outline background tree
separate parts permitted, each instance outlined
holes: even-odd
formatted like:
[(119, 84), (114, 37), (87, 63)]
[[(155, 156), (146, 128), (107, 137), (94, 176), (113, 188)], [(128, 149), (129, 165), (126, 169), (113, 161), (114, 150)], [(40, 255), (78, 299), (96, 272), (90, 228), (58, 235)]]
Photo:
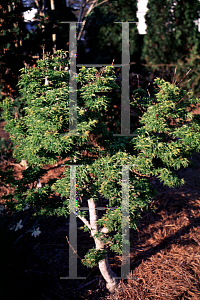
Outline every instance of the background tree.
[(61, 21), (78, 21), (74, 13), (73, 14), (74, 8), (66, 6), (66, 0), (60, 0), (56, 1), (52, 0), (46, 1), (39, 0), (41, 1), (35, 1), (31, 1), (31, 6), (37, 8), (38, 12), (35, 16), (35, 27), (34, 33), (32, 36), (32, 49), (34, 49), (34, 53), (39, 53), (41, 56), (43, 52), (41, 46), (44, 46), (45, 52), (53, 52), (57, 49), (69, 50), (69, 24), (62, 24)]
[(200, 17), (200, 3), (198, 0), (194, 0), (189, 2), (182, 0), (176, 0), (174, 6), (174, 26), (175, 30), (174, 30), (176, 50), (176, 55), (177, 59), (184, 57), (189, 55), (192, 49), (196, 44), (199, 46), (199, 39), (200, 35), (198, 31), (198, 26), (194, 21), (199, 19)]
[(198, 42), (199, 34), (197, 25), (193, 22), (199, 18), (200, 10), (200, 4), (198, 0), (188, 1), (181, 0), (175, 1), (159, 1), (149, 0), (147, 6), (148, 10), (145, 16), (147, 27), (147, 32), (144, 38), (144, 46), (142, 56), (146, 63), (150, 65), (176, 63), (178, 59), (182, 59), (189, 54), (192, 48)]
[(174, 60), (173, 53), (173, 41), (172, 37), (173, 33), (173, 25), (172, 20), (173, 18), (171, 9), (173, 2), (172, 0), (168, 1), (164, 0), (160, 1), (149, 0), (147, 6), (148, 9), (145, 16), (145, 22), (147, 26), (145, 35), (144, 39), (144, 43), (142, 57), (146, 63), (151, 64), (160, 64), (162, 63), (167, 64)]
[[(176, 72), (179, 77), (179, 78), (183, 77), (182, 83), (187, 90), (192, 90), (195, 96), (198, 97), (200, 96), (200, 56), (198, 43), (196, 43), (190, 52), (190, 54), (185, 57), (185, 61), (182, 60), (178, 60), (177, 64), (177, 68)], [(188, 75), (186, 76), (182, 76), (186, 74)]]
[[(137, 8), (137, 2), (132, 0), (128, 1), (119, 0), (117, 1), (98, 1), (90, 13), (87, 15), (84, 30), (85, 30), (84, 39), (85, 39), (84, 46), (87, 52), (84, 56), (80, 58), (83, 61), (101, 63), (112, 63), (112, 60), (115, 59), (115, 63), (121, 63), (122, 31), (122, 24), (116, 24), (113, 22), (124, 22), (128, 21), (137, 22), (138, 20), (136, 16)], [(138, 36), (137, 24), (133, 23), (134, 24), (130, 24), (130, 51), (131, 55), (136, 55), (133, 60), (137, 60), (138, 56)]]
[[(195, 1), (191, 2), (191, 6), (189, 5), (190, 3), (182, 3), (182, 1), (178, 1), (179, 5), (176, 5), (175, 10), (175, 16), (178, 16), (176, 20), (176, 28), (177, 52), (183, 52), (183, 57), (178, 60), (177, 65), (177, 72), (181, 78), (185, 74), (190, 70), (189, 75), (185, 77), (183, 81), (184, 87), (188, 90), (192, 88), (195, 96), (198, 97), (200, 96), (200, 90), (199, 86), (200, 80), (199, 74), (200, 64), (200, 41), (199, 36), (200, 38), (200, 32), (197, 32), (196, 26), (194, 27), (192, 20), (197, 18), (197, 12), (199, 14), (200, 7), (199, 1)], [(184, 22), (184, 26), (182, 25)], [(184, 45), (184, 47), (181, 46)]]
[(16, 86), (18, 81), (19, 71), (24, 65), (23, 62), (26, 58), (26, 55), (23, 50), (23, 43), (26, 38), (28, 38), (28, 32), (25, 27), (23, 16), (23, 12), (27, 10), (27, 8), (24, 8), (22, 0), (10, 1), (6, 1), (2, 0), (0, 6), (0, 37), (1, 41), (0, 44), (0, 84), (2, 87), (3, 96), (16, 96), (17, 94)]
[[(9, 133), (14, 144), (14, 155), (18, 161), (22, 159), (27, 159), (29, 166), (23, 173), (23, 178), (18, 181), (13, 178), (9, 172), (1, 175), (1, 180), (11, 184), (16, 187), (15, 192), (6, 196), (8, 206), (19, 211), (29, 205), (36, 215), (56, 216), (66, 216), (72, 211), (84, 224), (84, 229), (89, 230), (96, 246), (87, 253), (83, 261), (89, 268), (98, 264), (101, 272), (106, 281), (108, 290), (113, 292), (117, 284), (116, 275), (109, 267), (107, 252), (109, 248), (118, 254), (122, 254), (122, 171), (120, 165), (130, 165), (129, 181), (127, 185), (129, 189), (129, 217), (130, 227), (136, 228), (138, 219), (143, 211), (150, 208), (151, 200), (156, 193), (148, 180), (149, 176), (155, 175), (166, 185), (170, 187), (177, 185), (184, 184), (184, 180), (176, 176), (176, 170), (189, 165), (189, 158), (193, 152), (200, 150), (200, 130), (199, 117), (191, 114), (191, 110), (200, 100), (176, 86), (158, 78), (155, 82), (155, 95), (150, 97), (147, 92), (139, 88), (132, 95), (131, 106), (134, 110), (134, 120), (132, 127), (136, 137), (116, 137), (112, 135), (117, 132), (116, 119), (121, 119), (120, 114), (108, 121), (107, 117), (113, 110), (113, 104), (120, 95), (120, 91), (115, 82), (116, 78), (112, 67), (103, 68), (99, 71), (94, 68), (82, 68), (77, 77), (78, 84), (77, 119), (77, 130), (81, 135), (77, 136), (69, 135), (69, 63), (66, 53), (59, 51), (52, 57), (45, 56), (43, 60), (38, 60), (36, 68), (23, 68), (20, 83), (21, 101), (25, 104), (23, 117), (15, 119), (12, 110), (13, 102), (8, 99), (3, 100), (4, 116), (7, 123), (6, 129)], [(46, 171), (44, 165), (57, 162), (61, 159), (66, 159), (64, 176), (50, 180), (41, 188), (36, 188), (37, 178), (41, 178)], [(70, 171), (69, 164), (77, 164), (77, 203), (75, 211), (70, 205)], [(95, 208), (99, 200), (99, 195), (103, 196), (106, 213), (97, 212)], [(89, 214), (81, 210), (81, 206), (89, 206)], [(108, 209), (115, 206), (114, 210)]]

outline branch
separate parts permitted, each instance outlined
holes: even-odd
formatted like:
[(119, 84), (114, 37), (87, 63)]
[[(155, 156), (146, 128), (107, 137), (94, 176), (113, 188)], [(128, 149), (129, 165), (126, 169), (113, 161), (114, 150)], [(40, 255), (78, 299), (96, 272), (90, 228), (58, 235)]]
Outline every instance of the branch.
[[(134, 98), (133, 94), (132, 97), (134, 99), (138, 107), (142, 113), (144, 113), (144, 110), (143, 110), (144, 108), (143, 107), (141, 108), (141, 105), (140, 106), (136, 99)], [(142, 109), (143, 108), (143, 109)]]
[(86, 0), (82, 0), (81, 6), (78, 19), (78, 24), (80, 22), (83, 10), (85, 6), (86, 2)]
[[(83, 30), (86, 22), (86, 18), (82, 23), (82, 26), (78, 36), (77, 41), (79, 41), (81, 37)], [(99, 0), (94, 0), (94, 1), (91, 5), (86, 14), (85, 17), (89, 14), (97, 2)]]
[(140, 176), (145, 177), (152, 177), (149, 175), (144, 175), (139, 173), (134, 169), (133, 168), (134, 173)]
[(77, 251), (75, 251), (71, 244), (70, 245), (67, 235), (66, 238), (69, 245), (73, 251), (77, 256), (80, 260), (81, 259), (81, 262), (82, 260), (79, 255), (78, 256)]
[(106, 234), (109, 232), (108, 228), (106, 227), (104, 227), (100, 229), (100, 232)]
[(109, 0), (106, 0), (102, 1), (102, 2), (97, 4), (96, 7), (108, 1)]
[(5, 164), (16, 166), (19, 166), (20, 168), (24, 167), (21, 165), (16, 163), (12, 163), (9, 161), (4, 159), (2, 153), (1, 154), (0, 160), (1, 160), (4, 162), (0, 163), (0, 165)]
[(36, 0), (34, 1), (38, 9), (40, 8), (38, 1), (39, 0)]
[(85, 217), (81, 216), (77, 214), (77, 215), (82, 222), (91, 230), (91, 226)]
[(175, 77), (177, 68), (177, 65), (175, 68), (174, 75), (173, 79), (172, 84), (174, 84)]
[(96, 211), (95, 202), (93, 198), (91, 198), (88, 200), (89, 214), (90, 218), (91, 232), (92, 236), (96, 233), (98, 232), (97, 223), (97, 218)]
[(190, 68), (189, 70), (185, 75), (180, 81), (177, 85), (178, 86), (189, 73), (191, 70)]
[[(94, 7), (94, 6), (97, 7), (98, 6), (108, 1), (109, 0), (105, 0), (98, 4), (95, 3), (99, 2), (97, 1), (99, 0), (95, 0), (91, 5), (86, 14), (85, 13), (85, 17), (89, 14)], [(81, 37), (86, 21), (86, 19), (82, 22), (82, 26), (78, 36), (77, 41), (79, 41)], [(87, 2), (88, 2), (90, 1), (88, 0), (85, 2), (84, 0), (83, 2), (79, 16), (78, 21), (80, 22), (81, 17), (82, 13), (82, 11), (84, 8)], [(95, 5), (95, 4), (97, 5), (96, 6)]]

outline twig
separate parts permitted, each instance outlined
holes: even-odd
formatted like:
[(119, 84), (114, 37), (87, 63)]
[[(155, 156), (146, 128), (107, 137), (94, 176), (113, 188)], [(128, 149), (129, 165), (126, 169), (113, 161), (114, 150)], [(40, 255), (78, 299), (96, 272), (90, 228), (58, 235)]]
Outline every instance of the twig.
[(106, 0), (102, 1), (102, 2), (97, 4), (96, 7), (108, 1), (109, 0)]
[(178, 86), (189, 73), (191, 70), (190, 68), (189, 70), (181, 80), (177, 85)]
[(86, 218), (81, 216), (77, 214), (77, 215), (82, 222), (91, 230), (91, 227), (89, 223), (86, 219)]
[(152, 104), (154, 105), (156, 104), (152, 101), (149, 90), (147, 89), (148, 94)]
[(147, 177), (152, 177), (149, 175), (143, 175), (139, 173), (134, 169), (133, 168), (134, 173), (140, 176)]
[(178, 104), (189, 94), (187, 93), (186, 95), (181, 98), (178, 102)]
[(82, 0), (81, 6), (78, 19), (78, 23), (80, 23), (81, 18), (83, 10), (86, 4), (86, 0)]
[(42, 294), (41, 294), (45, 299), (50, 300), (49, 298)]
[[(79, 41), (81, 37), (82, 33), (83, 32), (86, 21), (86, 19), (82, 22), (82, 26), (78, 36), (77, 41)], [(85, 17), (89, 14), (95, 5), (97, 1), (98, 0), (94, 0), (94, 1), (91, 5), (86, 14)]]
[(177, 67), (175, 67), (175, 70), (173, 79), (172, 84), (174, 84), (175, 75), (176, 73)]
[(79, 255), (77, 253), (69, 242), (67, 235), (66, 237), (67, 241), (69, 245), (73, 251), (77, 256), (80, 260), (81, 259), (81, 262), (82, 260)]
[(7, 160), (4, 159), (2, 155), (1, 154), (1, 158), (0, 158), (3, 162), (4, 163), (9, 164), (7, 165), (19, 166), (20, 168), (24, 167), (22, 166), (21, 165), (16, 163), (12, 163)]
[(18, 166), (21, 168), (22, 168), (24, 167), (19, 164), (15, 163), (8, 163), (9, 165)]
[(174, 84), (176, 84), (177, 81), (179, 77), (179, 73), (177, 77), (177, 78)]
[(138, 89), (139, 87), (139, 75), (137, 73), (138, 85)]
[(72, 291), (84, 288), (85, 287), (98, 280), (98, 278), (95, 278), (93, 279), (89, 282), (85, 284), (83, 284), (72, 290)]
[(140, 110), (141, 110), (142, 113), (144, 113), (144, 112), (141, 107), (138, 103), (136, 99), (135, 99), (133, 95), (132, 96)]

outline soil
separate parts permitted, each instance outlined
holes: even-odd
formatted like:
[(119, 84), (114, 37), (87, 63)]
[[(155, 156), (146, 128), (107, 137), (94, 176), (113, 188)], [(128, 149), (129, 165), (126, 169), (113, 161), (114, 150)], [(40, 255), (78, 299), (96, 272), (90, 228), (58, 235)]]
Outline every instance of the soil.
[[(69, 247), (67, 238), (69, 233), (69, 218), (59, 217), (40, 218), (38, 222), (41, 233), (36, 239), (29, 234), (27, 239), (31, 246), (16, 265), (11, 266), (9, 279), (5, 289), (5, 299), (54, 300), (83, 299), (88, 300), (97, 299), (101, 300), (122, 299), (144, 300), (165, 299), (200, 299), (200, 165), (200, 154), (194, 153), (191, 166), (185, 169), (181, 169), (176, 173), (185, 180), (186, 184), (182, 187), (170, 188), (164, 186), (154, 177), (149, 179), (158, 191), (158, 195), (153, 199), (152, 204), (156, 206), (156, 211), (143, 213), (142, 219), (139, 220), (138, 230), (130, 230), (130, 279), (121, 281), (114, 294), (109, 294), (106, 290), (104, 281), (97, 267), (90, 269), (86, 268), (81, 262), (87, 252), (94, 244), (88, 233), (78, 229), (77, 234), (78, 238), (77, 253), (77, 276), (87, 279), (60, 279), (60, 277), (67, 277), (69, 273)], [(3, 153), (1, 164), (1, 170), (13, 169), (15, 178), (21, 178), (24, 168), (17, 164), (9, 152)], [(30, 217), (29, 209), (16, 214), (17, 220), (25, 220), (24, 225), (20, 232), (25, 232), (33, 225), (36, 220)], [(62, 176), (64, 168), (58, 165), (48, 166), (49, 170), (42, 180), (43, 185), (49, 178)], [(111, 252), (109, 256), (110, 265), (117, 275), (121, 276), (121, 264), (120, 257), (115, 255)], [(0, 183), (0, 206), (5, 203), (2, 197), (12, 191), (11, 187)], [(9, 136), (2, 130), (5, 123), (0, 122), (0, 136), (9, 142)], [(12, 221), (14, 216), (5, 210), (1, 212), (7, 222)], [(77, 220), (77, 227), (82, 226), (81, 220)]]

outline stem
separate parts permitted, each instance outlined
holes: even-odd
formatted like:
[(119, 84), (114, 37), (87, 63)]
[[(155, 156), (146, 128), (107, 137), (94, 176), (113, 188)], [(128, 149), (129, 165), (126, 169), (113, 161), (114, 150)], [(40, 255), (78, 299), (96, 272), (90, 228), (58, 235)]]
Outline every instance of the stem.
[(78, 218), (91, 230), (91, 227), (89, 223), (86, 218), (77, 214)]
[[(99, 263), (99, 269), (102, 275), (106, 282), (106, 288), (112, 293), (114, 292), (117, 285), (119, 281), (116, 279), (114, 278), (118, 276), (111, 270), (108, 260), (107, 252), (106, 254), (106, 257), (102, 260)], [(88, 200), (89, 213), (90, 217), (91, 235), (94, 239), (96, 247), (96, 250), (102, 250), (106, 247), (105, 246), (101, 239), (96, 237), (95, 235), (98, 231), (97, 222), (97, 216), (95, 207), (95, 203), (93, 199), (94, 198), (92, 198)]]

